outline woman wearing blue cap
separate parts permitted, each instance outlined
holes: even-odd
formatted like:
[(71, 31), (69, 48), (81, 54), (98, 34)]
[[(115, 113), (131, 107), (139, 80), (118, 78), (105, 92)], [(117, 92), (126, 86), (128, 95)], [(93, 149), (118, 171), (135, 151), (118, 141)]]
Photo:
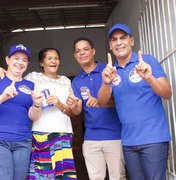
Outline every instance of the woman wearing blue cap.
[(30, 128), (31, 120), (33, 121), (37, 120), (40, 116), (42, 108), (37, 108), (42, 102), (42, 94), (39, 92), (33, 92), (34, 88), (34, 84), (31, 82), (23, 79), (22, 75), (26, 70), (31, 56), (30, 52), (27, 47), (21, 44), (12, 46), (8, 55), (6, 58), (7, 68), (6, 74), (4, 78), (0, 80), (0, 137), (0, 180), (25, 180), (29, 164), (29, 160), (30, 156), (32, 143), (31, 136), (31, 132)]

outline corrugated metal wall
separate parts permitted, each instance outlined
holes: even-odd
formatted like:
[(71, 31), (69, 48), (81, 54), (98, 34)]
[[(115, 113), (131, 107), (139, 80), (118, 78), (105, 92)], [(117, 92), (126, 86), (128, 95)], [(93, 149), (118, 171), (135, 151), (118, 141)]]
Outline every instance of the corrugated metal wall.
[(159, 61), (162, 65), (166, 73), (172, 87), (173, 94), (170, 100), (163, 101), (168, 116), (169, 124), (172, 136), (172, 140), (170, 144), (170, 148), (168, 166), (168, 170), (172, 175), (176, 176), (176, 0), (141, 0), (141, 8), (140, 15), (138, 23), (139, 24), (140, 40), (140, 44), (142, 52), (147, 54), (151, 54), (155, 56)]

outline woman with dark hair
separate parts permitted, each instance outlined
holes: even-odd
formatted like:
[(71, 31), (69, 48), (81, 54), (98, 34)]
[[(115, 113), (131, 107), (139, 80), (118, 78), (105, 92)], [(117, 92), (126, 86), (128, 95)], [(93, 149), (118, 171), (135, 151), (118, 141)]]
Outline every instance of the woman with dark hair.
[(30, 169), (27, 179), (33, 180), (31, 179), (40, 180), (38, 179), (46, 180), (52, 180), (56, 179), (61, 180), (77, 180), (75, 167), (72, 150), (72, 136), (73, 132), (70, 118), (71, 112), (69, 108), (66, 104), (66, 102), (71, 86), (71, 81), (67, 77), (57, 74), (58, 69), (60, 64), (60, 56), (58, 50), (51, 48), (44, 48), (39, 53), (39, 64), (43, 71), (39, 73), (35, 72), (29, 73), (25, 78), (35, 83), (35, 89), (42, 91), (44, 95), (44, 99), (42, 105), (43, 110), (40, 119), (34, 122), (32, 127), (33, 137), (33, 144), (31, 156)]

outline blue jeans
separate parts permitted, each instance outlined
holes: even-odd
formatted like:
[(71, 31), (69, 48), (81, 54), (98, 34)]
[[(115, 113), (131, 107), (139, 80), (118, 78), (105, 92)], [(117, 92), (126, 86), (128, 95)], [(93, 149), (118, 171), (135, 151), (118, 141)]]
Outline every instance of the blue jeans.
[(29, 167), (29, 162), (32, 144), (32, 140), (31, 139), (27, 139), (27, 140), (19, 142), (10, 142), (0, 141), (0, 180), (24, 180), (26, 179), (26, 175)]
[(168, 151), (169, 143), (167, 142), (162, 142), (164, 143), (159, 143), (151, 144), (136, 146), (123, 146), (124, 157), (125, 159), (128, 175), (129, 173), (130, 180), (166, 180), (166, 172), (168, 155)]

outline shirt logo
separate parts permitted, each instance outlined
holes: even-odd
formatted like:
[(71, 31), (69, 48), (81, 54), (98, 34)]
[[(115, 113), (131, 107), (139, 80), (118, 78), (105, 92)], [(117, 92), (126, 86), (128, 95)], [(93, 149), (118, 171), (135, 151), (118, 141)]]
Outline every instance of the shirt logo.
[(90, 92), (89, 88), (88, 88), (84, 86), (80, 88), (81, 95), (84, 100), (88, 99), (90, 94)]
[(117, 73), (116, 76), (114, 80), (112, 81), (112, 85), (117, 86), (119, 85), (121, 81), (121, 78)]
[(21, 85), (21, 87), (20, 85), (18, 89), (22, 92), (26, 94), (31, 94), (31, 90), (32, 91), (29, 87), (25, 85)]
[(138, 73), (137, 72), (135, 68), (134, 69), (133, 68), (129, 74), (129, 78), (131, 82), (136, 83), (142, 80), (142, 79)]

